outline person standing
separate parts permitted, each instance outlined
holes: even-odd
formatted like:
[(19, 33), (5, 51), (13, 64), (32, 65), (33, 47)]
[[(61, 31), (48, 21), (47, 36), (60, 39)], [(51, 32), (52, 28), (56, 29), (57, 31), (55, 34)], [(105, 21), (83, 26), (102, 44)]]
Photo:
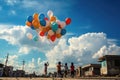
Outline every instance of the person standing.
[(44, 71), (46, 77), (47, 75), (47, 68), (49, 65), (48, 61), (47, 63), (44, 64)]
[(58, 77), (61, 77), (62, 76), (61, 69), (61, 62), (58, 62), (57, 67), (57, 73)]
[(74, 68), (75, 68), (73, 63), (72, 61), (70, 68), (71, 73), (71, 77), (74, 77), (74, 70), (75, 72)]
[(64, 76), (67, 77), (68, 69), (67, 63), (65, 63), (64, 70)]

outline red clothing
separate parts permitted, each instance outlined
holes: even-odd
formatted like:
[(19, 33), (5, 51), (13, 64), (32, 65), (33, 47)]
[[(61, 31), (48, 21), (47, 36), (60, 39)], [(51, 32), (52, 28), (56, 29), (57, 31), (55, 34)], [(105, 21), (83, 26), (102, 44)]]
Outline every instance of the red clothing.
[(73, 65), (70, 67), (71, 71), (74, 71), (74, 66)]

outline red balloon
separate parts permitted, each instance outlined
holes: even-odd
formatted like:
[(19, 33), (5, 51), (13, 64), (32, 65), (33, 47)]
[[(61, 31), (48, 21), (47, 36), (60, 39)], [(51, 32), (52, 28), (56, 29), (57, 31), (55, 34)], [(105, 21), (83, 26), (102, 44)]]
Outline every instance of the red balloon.
[(71, 23), (71, 18), (66, 18), (65, 22), (66, 24), (67, 25)]
[(61, 25), (58, 25), (58, 28), (61, 28)]
[(56, 35), (52, 35), (51, 38), (50, 38), (52, 42), (54, 42), (56, 38)]
[(49, 20), (46, 16), (44, 19), (45, 20)]
[(44, 32), (40, 32), (40, 36), (44, 36)]

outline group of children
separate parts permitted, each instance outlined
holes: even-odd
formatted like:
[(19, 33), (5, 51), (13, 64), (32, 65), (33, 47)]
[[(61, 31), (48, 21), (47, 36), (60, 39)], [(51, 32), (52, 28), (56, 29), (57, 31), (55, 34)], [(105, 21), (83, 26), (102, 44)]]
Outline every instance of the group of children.
[[(63, 75), (61, 68), (62, 67), (64, 67), (64, 77), (67, 77), (69, 69), (67, 63), (64, 64), (66, 65), (62, 65), (61, 62), (58, 62), (57, 67), (57, 77), (62, 77)], [(71, 78), (72, 77), (74, 77), (75, 68), (73, 62), (71, 62), (70, 69)], [(47, 66), (50, 64), (48, 62), (44, 64), (44, 72), (46, 76), (47, 74)]]

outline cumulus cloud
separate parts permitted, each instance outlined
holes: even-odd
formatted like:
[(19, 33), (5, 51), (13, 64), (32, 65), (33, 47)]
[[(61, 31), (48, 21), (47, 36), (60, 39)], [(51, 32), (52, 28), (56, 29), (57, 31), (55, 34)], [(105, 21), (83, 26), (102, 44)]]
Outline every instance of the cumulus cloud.
[(68, 41), (65, 39), (61, 39), (59, 42), (52, 50), (48, 51), (46, 55), (48, 60), (49, 60), (51, 64), (52, 63), (50, 67), (52, 68), (56, 66), (55, 64), (59, 61), (61, 61), (63, 63), (68, 62), (70, 64), (72, 62), (74, 62), (76, 66), (78, 65), (82, 65), (92, 63), (97, 63), (97, 61), (98, 57), (108, 54), (116, 54), (120, 55), (119, 53), (120, 51), (120, 47), (115, 45), (115, 43), (114, 43), (112, 39), (112, 41), (108, 39), (107, 38), (106, 34), (101, 32), (99, 33), (88, 33), (81, 35), (78, 37), (73, 37), (68, 39)]
[[(0, 29), (1, 30), (0, 35), (0, 39), (3, 39), (9, 42), (9, 44), (14, 45), (20, 46), (19, 47), (19, 53), (27, 54), (31, 51), (33, 50), (40, 51), (44, 52), (46, 57), (46, 60), (42, 61), (41, 58), (36, 58), (38, 59), (33, 58), (28, 64), (27, 62), (25, 66), (29, 66), (30, 67), (31, 65), (31, 69), (29, 70), (26, 68), (28, 67), (24, 68), (28, 70), (28, 71), (32, 70), (32, 72), (34, 71), (43, 72), (44, 67), (44, 63), (48, 61), (50, 65), (49, 66), (49, 71), (55, 71), (56, 65), (58, 61), (60, 61), (64, 64), (66, 62), (67, 62), (69, 66), (71, 62), (74, 62), (76, 66), (81, 65), (87, 64), (90, 63), (96, 63), (98, 58), (99, 57), (108, 54), (116, 55), (116, 54), (120, 55), (120, 47), (115, 44), (117, 43), (114, 43), (118, 40), (114, 39), (108, 39), (106, 34), (102, 32), (96, 33), (97, 32), (92, 33), (88, 33), (81, 35), (77, 37), (74, 37), (74, 34), (73, 37), (62, 37), (62, 38), (58, 40), (54, 43), (49, 42), (49, 40), (44, 37), (43, 38), (39, 38), (39, 41), (36, 42), (32, 40), (29, 40), (26, 36), (27, 33), (30, 32), (35, 35), (37, 35), (36, 32), (25, 26), (13, 26), (15, 27), (4, 28)], [(15, 63), (11, 61), (12, 62), (11, 64)], [(18, 58), (16, 57), (14, 56), (14, 58)]]
[(17, 62), (15, 60), (19, 57), (16, 55), (11, 55), (10, 54), (9, 59), (8, 65), (12, 65), (11, 66), (15, 64)]
[[(13, 66), (11, 65), (19, 64), (15, 61), (19, 58), (18, 57), (17, 55), (10, 55), (9, 54), (8, 59), (7, 65)], [(4, 63), (6, 62), (6, 58), (0, 58), (1, 63), (5, 64)]]
[(34, 35), (32, 36), (37, 35), (38, 35), (37, 32), (32, 30), (26, 26), (12, 26), (14, 27), (5, 28), (5, 27), (1, 29), (0, 30), (1, 30), (0, 35), (0, 39), (4, 39), (4, 40), (8, 41), (9, 44), (19, 46), (20, 47), (19, 52), (19, 53), (23, 53), (24, 54), (25, 53), (26, 54), (30, 52), (32, 50), (36, 50), (40, 51), (45, 52), (53, 47), (54, 47), (54, 46), (57, 42), (56, 40), (56, 43), (52, 44), (53, 43), (48, 40), (46, 39), (48, 38), (42, 37), (44, 38), (39, 38), (40, 41), (36, 41), (36, 42), (32, 40), (29, 40), (26, 35), (29, 31), (30, 32)]
[(25, 47), (21, 47), (19, 50), (19, 54), (20, 53), (28, 54), (30, 52), (30, 48), (23, 46)]
[(119, 51), (120, 53), (120, 47), (114, 44), (112, 45), (106, 46), (106, 45), (102, 47), (101, 48), (98, 52), (93, 55), (93, 58), (97, 58), (101, 57), (105, 55), (120, 55)]

